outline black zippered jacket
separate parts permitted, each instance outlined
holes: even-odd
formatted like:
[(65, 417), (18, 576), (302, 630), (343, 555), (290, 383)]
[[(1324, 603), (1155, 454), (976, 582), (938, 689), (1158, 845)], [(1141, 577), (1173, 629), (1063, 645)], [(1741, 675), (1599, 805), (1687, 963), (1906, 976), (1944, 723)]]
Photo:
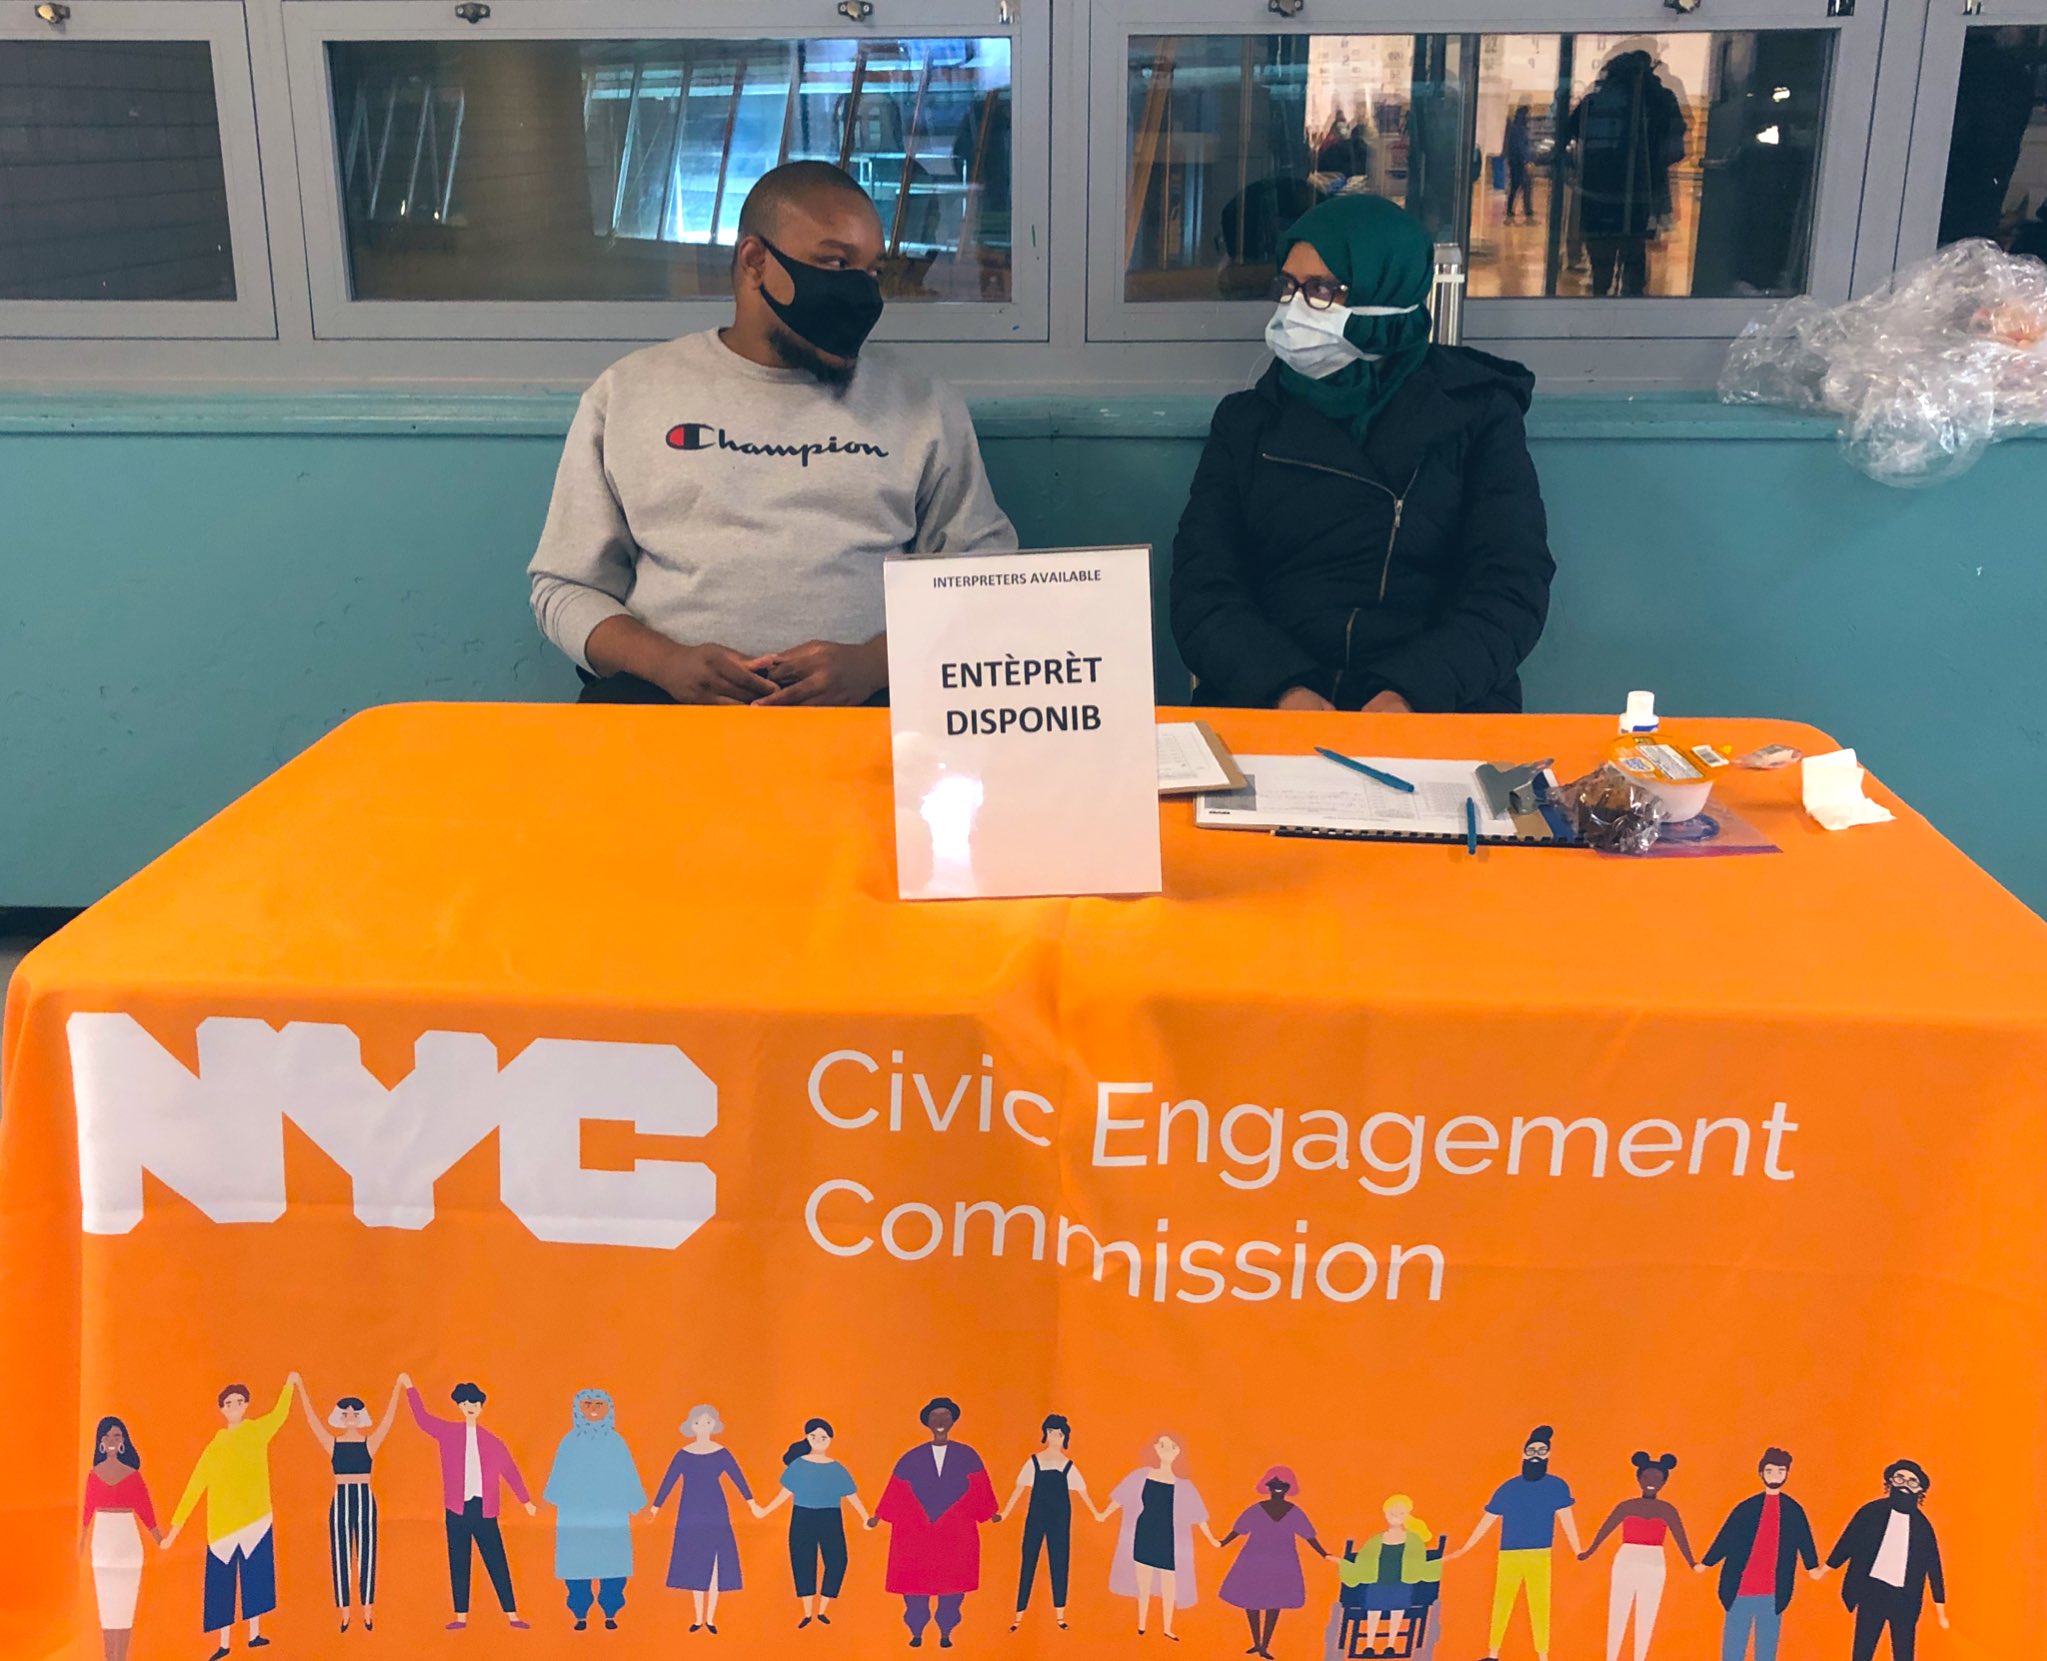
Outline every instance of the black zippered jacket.
[(1170, 619), (1182, 658), (1196, 679), (1196, 703), (1267, 708), (1292, 686), (1307, 686), (1348, 710), (1392, 689), (1419, 712), (1520, 709), (1519, 667), (1541, 636), (1554, 571), (1540, 490), (1522, 426), (1534, 377), (1519, 365), (1469, 349), (1437, 346), (1380, 413), (1361, 445), (1340, 425), (1281, 388), (1276, 364), (1253, 389), (1224, 398), (1216, 412), (1174, 545)]

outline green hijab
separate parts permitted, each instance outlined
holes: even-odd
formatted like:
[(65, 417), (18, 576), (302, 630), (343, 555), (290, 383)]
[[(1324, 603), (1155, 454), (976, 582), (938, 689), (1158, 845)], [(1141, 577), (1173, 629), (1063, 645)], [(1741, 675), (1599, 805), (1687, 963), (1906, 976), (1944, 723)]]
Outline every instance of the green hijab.
[(1429, 234), (1409, 213), (1388, 198), (1358, 194), (1333, 196), (1305, 213), (1282, 237), (1278, 252), (1282, 262), (1297, 243), (1308, 242), (1347, 289), (1345, 307), (1417, 307), (1400, 315), (1351, 317), (1344, 330), (1345, 339), (1377, 360), (1354, 362), (1325, 379), (1312, 379), (1282, 364), (1278, 372), (1283, 388), (1347, 428), (1361, 443), (1374, 419), (1425, 358), (1432, 328), (1427, 304), (1434, 281), (1434, 248)]

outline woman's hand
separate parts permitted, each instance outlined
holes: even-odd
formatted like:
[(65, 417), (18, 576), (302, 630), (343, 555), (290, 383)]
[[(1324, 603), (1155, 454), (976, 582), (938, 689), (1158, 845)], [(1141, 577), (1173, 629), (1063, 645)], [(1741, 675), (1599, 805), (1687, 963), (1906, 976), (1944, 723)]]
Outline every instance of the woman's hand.
[(1275, 707), (1282, 710), (1329, 712), (1334, 710), (1334, 705), (1325, 697), (1305, 686), (1296, 686), (1289, 689), (1280, 696)]
[(1412, 707), (1403, 696), (1391, 689), (1377, 695), (1362, 706), (1362, 713), (1413, 714)]

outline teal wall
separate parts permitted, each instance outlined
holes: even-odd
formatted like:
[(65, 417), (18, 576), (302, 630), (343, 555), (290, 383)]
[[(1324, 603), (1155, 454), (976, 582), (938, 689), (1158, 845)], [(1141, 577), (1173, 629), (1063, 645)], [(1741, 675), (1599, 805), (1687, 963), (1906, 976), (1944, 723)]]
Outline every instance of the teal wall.
[[(0, 906), (87, 903), (354, 710), (395, 699), (567, 698), (573, 676), (532, 629), (522, 579), (573, 400), (549, 396), (442, 401), (340, 395), (166, 402), (138, 399), (0, 400)], [(2038, 441), (2004, 444), (1963, 480), (1922, 493), (1887, 490), (1852, 472), (1817, 424), (1693, 399), (1576, 396), (1540, 402), (1531, 424), (1560, 569), (1550, 629), (1526, 676), (1532, 708), (1606, 711), (1645, 685), (1672, 711), (1796, 717), (1829, 728), (2031, 906), (2047, 902), (2047, 570)], [(989, 468), (1028, 545), (1146, 541), (1167, 548), (1208, 412), (1190, 403), (1008, 401), (977, 406)], [(1161, 690), (1181, 684), (1162, 628)]]

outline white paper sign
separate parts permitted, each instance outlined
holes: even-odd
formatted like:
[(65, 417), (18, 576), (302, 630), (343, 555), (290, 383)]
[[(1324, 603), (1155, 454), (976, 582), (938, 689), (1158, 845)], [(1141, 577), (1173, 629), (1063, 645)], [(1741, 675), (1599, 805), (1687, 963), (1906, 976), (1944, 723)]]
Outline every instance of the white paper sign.
[(904, 899), (1151, 893), (1161, 886), (1151, 628), (1150, 550), (1132, 547), (1068, 552), (893, 558), (885, 566), (899, 891)]

